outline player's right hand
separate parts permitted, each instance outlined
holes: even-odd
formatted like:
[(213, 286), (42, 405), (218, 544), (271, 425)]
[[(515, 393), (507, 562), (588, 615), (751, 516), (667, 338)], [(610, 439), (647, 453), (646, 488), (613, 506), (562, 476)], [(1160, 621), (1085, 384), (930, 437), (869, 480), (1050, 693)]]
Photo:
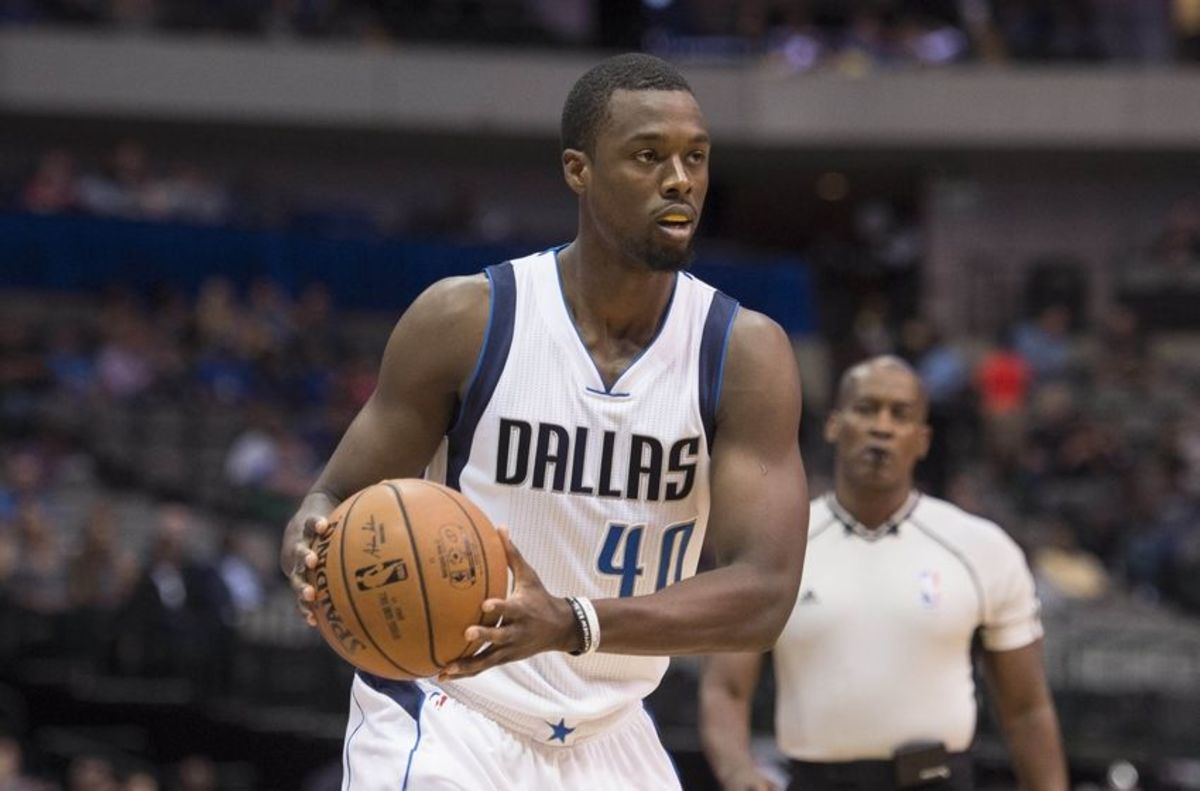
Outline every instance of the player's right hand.
[(722, 783), (722, 791), (780, 791), (779, 786), (761, 773), (756, 767), (750, 766), (732, 773)]
[(315, 627), (317, 623), (313, 609), (316, 596), (315, 588), (308, 582), (307, 573), (316, 567), (318, 558), (313, 546), (318, 536), (323, 535), (329, 528), (327, 519), (323, 516), (307, 513), (299, 513), (291, 520), (286, 528), (281, 555), (281, 568), (297, 596), (298, 608), (309, 626)]

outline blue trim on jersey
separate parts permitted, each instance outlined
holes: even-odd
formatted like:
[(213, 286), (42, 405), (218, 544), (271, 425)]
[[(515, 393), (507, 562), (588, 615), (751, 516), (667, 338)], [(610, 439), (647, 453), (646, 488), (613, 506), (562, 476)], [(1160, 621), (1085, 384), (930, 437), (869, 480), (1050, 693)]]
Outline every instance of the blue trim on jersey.
[(726, 354), (733, 323), (739, 306), (736, 300), (720, 292), (714, 292), (713, 298), (703, 330), (700, 348), (699, 371), (699, 394), (700, 408), (710, 455), (715, 440), (716, 416), (722, 389)]
[(386, 679), (360, 670), (356, 673), (370, 688), (390, 698), (404, 709), (414, 720), (418, 718), (425, 695), (415, 682)]
[(493, 394), (505, 366), (513, 338), (516, 307), (516, 286), (512, 262), (487, 267), (485, 272), (491, 284), (489, 302), (489, 320), (477, 362), (469, 384), (456, 422), (448, 433), (448, 458), (446, 485), (459, 490), (459, 478), (468, 461), (473, 437), (481, 417)]
[(346, 787), (347, 791), (352, 788), (353, 778), (352, 771), (352, 767), (349, 756), (350, 752), (350, 743), (365, 723), (366, 716), (352, 686), (351, 691), (352, 702), (359, 712), (361, 717), (360, 722), (347, 737), (344, 747), (343, 758), (343, 764), (346, 775)]
[[(562, 248), (554, 249), (555, 272), (559, 287), (560, 294), (568, 321), (574, 329), (582, 351), (591, 363), (600, 384), (604, 386), (604, 377), (587, 348), (571, 313), (570, 306), (567, 301), (561, 273), (558, 266), (558, 253)], [(672, 290), (666, 307), (659, 318), (659, 322), (651, 339), (641, 351), (630, 361), (613, 382), (614, 387), (629, 370), (639, 361), (654, 344), (660, 335), (671, 312), (678, 284), (678, 272), (672, 284)], [(612, 387), (605, 386), (602, 393), (608, 395), (622, 395), (612, 392)], [(594, 392), (601, 392), (590, 387), (586, 390)]]
[(402, 786), (402, 791), (407, 791), (413, 760), (421, 740), (422, 734), (420, 715), (423, 708), (424, 697), (423, 696), (418, 700), (417, 710), (417, 714), (415, 718), (416, 726), (416, 738), (408, 756), (404, 778)]
[(584, 388), (587, 392), (602, 396), (613, 398), (627, 398), (632, 396), (632, 394), (627, 392), (613, 392), (591, 387)]

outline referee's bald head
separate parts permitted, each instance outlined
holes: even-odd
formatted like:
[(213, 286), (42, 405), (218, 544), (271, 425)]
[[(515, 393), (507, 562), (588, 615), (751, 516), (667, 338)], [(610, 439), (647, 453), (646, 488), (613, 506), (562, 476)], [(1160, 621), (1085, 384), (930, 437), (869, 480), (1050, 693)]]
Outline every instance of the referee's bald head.
[(847, 369), (840, 378), (836, 395), (835, 408), (840, 411), (846, 408), (854, 398), (862, 382), (880, 373), (889, 372), (897, 372), (911, 378), (917, 394), (919, 413), (923, 422), (928, 417), (929, 405), (928, 395), (918, 373), (908, 362), (895, 355), (879, 355), (862, 361)]

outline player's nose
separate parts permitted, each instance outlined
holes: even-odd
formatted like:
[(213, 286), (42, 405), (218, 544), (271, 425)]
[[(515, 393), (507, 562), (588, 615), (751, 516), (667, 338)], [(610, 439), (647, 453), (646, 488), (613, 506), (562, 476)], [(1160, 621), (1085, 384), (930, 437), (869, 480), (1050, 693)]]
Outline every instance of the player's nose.
[(681, 156), (675, 154), (666, 162), (662, 184), (663, 194), (687, 194), (692, 191), (693, 180)]

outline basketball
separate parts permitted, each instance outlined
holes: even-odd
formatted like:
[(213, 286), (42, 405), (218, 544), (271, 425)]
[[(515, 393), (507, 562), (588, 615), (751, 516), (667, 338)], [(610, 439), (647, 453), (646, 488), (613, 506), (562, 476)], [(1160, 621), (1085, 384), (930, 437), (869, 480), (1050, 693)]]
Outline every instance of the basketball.
[(333, 650), (359, 669), (388, 679), (401, 680), (433, 676), (454, 660), (477, 651), (480, 644), (468, 644), (463, 634), (470, 625), (494, 621), (484, 619), (480, 605), (488, 598), (504, 598), (507, 590), (507, 558), (498, 534), (487, 517), (462, 494), (445, 486), (418, 479), (397, 479), (373, 485), (346, 499), (329, 517), (329, 528), (313, 545), (319, 561), (308, 577), (316, 590), (315, 613), (319, 630)]

